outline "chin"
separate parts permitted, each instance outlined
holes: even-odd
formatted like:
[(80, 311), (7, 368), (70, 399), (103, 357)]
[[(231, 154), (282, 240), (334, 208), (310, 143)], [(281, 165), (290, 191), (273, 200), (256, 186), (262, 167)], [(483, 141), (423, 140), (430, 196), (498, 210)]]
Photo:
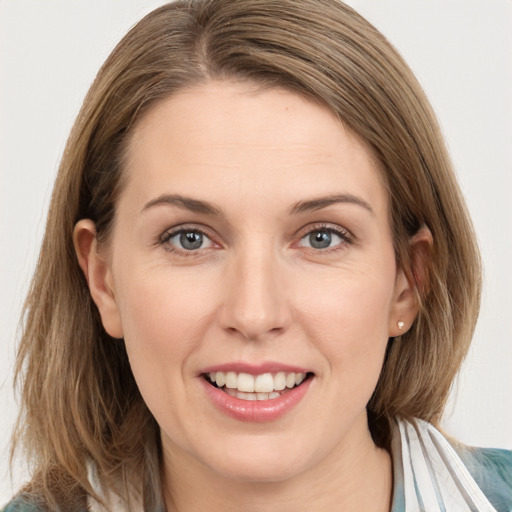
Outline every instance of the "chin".
[(259, 436), (251, 441), (246, 438), (239, 443), (234, 442), (230, 446), (219, 449), (222, 453), (211, 454), (211, 462), (207, 464), (214, 471), (225, 478), (243, 483), (280, 483), (293, 478), (306, 470), (308, 457), (304, 457), (307, 452), (302, 443), (295, 442), (291, 439), (285, 441), (274, 435), (266, 442)]
[(251, 484), (274, 484), (286, 482), (292, 479), (304, 471), (301, 464), (292, 464), (279, 462), (267, 461), (263, 462), (259, 461), (239, 461), (228, 467), (220, 466), (216, 466), (215, 469), (224, 478), (242, 483)]

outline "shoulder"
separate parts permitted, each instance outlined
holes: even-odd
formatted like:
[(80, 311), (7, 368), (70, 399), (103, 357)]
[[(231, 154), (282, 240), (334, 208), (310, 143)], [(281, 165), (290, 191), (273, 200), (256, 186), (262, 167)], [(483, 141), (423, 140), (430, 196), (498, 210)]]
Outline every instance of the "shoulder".
[(42, 512), (46, 510), (38, 505), (26, 495), (20, 495), (7, 504), (5, 508), (1, 509), (1, 512)]
[(88, 510), (86, 505), (78, 504), (70, 506), (63, 505), (57, 508), (50, 506), (40, 498), (29, 493), (23, 492), (16, 496), (0, 510), (0, 512), (49, 512), (54, 510), (58, 510), (62, 512), (85, 512)]
[(478, 485), (498, 512), (512, 512), (512, 451), (500, 449), (480, 448), (467, 447), (463, 445), (453, 446), (466, 467)]
[(26, 492), (22, 493), (15, 497), (0, 510), (0, 512), (48, 512), (56, 510), (63, 512), (87, 512), (89, 509), (85, 502), (77, 502), (71, 505), (62, 505), (56, 508), (47, 504), (45, 501), (38, 497)]

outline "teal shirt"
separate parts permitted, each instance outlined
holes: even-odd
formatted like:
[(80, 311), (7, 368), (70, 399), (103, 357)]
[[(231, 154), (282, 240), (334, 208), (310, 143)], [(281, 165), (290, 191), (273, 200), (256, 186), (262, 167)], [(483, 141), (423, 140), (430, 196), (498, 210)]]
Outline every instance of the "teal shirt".
[[(496, 449), (480, 449), (461, 446), (456, 446), (455, 448), (459, 456), (487, 498), (498, 512), (512, 512), (512, 451)], [(2, 512), (40, 512), (40, 508), (30, 503), (29, 498), (21, 496), (15, 499), (4, 508)], [(395, 475), (392, 512), (405, 512), (403, 482), (399, 476)]]
[(458, 454), (478, 485), (498, 512), (512, 512), (512, 451), (497, 449), (478, 449), (467, 448), (459, 450)]
[[(463, 445), (458, 445), (454, 448), (475, 481), (497, 512), (512, 512), (512, 451), (499, 449), (477, 448), (468, 447)], [(405, 512), (405, 503), (403, 477), (395, 472), (394, 481), (393, 501), (391, 512)]]

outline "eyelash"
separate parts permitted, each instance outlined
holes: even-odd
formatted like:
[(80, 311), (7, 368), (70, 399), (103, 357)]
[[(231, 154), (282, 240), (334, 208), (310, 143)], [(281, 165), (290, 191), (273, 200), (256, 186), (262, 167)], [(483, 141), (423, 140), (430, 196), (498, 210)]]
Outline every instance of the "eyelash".
[(188, 250), (180, 249), (172, 245), (170, 241), (176, 236), (183, 233), (197, 233), (207, 238), (215, 246), (220, 247), (218, 243), (214, 243), (212, 234), (202, 226), (192, 225), (185, 225), (165, 232), (159, 239), (159, 244), (168, 252), (185, 257), (193, 257), (199, 255), (202, 249), (194, 250)]
[(332, 247), (329, 247), (324, 249), (320, 249), (304, 246), (302, 246), (316, 254), (330, 254), (344, 249), (346, 246), (354, 243), (355, 239), (351, 232), (337, 225), (325, 223), (321, 223), (308, 226), (299, 232), (299, 243), (309, 236), (314, 233), (325, 232), (336, 235), (340, 238), (341, 242)]
[[(336, 235), (340, 238), (341, 242), (332, 247), (322, 249), (318, 249), (311, 247), (301, 246), (317, 254), (329, 254), (343, 249), (345, 245), (354, 243), (354, 236), (347, 230), (336, 225), (322, 223), (309, 226), (298, 232), (299, 242), (293, 245), (296, 245), (315, 232), (325, 232)], [(202, 226), (192, 225), (185, 225), (165, 232), (158, 240), (158, 244), (163, 246), (166, 251), (184, 257), (195, 257), (199, 255), (203, 249), (191, 250), (178, 249), (169, 242), (176, 236), (184, 233), (191, 232), (199, 234), (207, 238), (216, 249), (221, 246), (214, 241), (212, 234)]]

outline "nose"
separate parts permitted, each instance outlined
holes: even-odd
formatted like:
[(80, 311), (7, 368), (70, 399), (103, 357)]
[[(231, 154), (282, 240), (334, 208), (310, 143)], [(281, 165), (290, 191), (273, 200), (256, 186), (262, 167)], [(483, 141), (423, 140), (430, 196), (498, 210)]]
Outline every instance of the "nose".
[(271, 250), (252, 249), (237, 257), (234, 257), (227, 269), (227, 276), (225, 289), (225, 297), (219, 317), (223, 329), (249, 340), (256, 341), (275, 336), (283, 332), (289, 327), (291, 320), (290, 306), (287, 298), (285, 281), (280, 263)]

